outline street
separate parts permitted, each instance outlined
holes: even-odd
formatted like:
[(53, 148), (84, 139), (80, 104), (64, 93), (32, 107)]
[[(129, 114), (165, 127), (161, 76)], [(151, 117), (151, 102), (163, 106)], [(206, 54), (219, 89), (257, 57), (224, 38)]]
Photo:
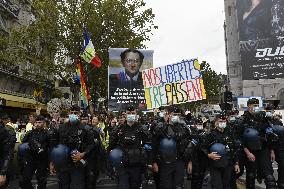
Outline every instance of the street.
[[(117, 185), (115, 181), (110, 179), (106, 175), (102, 175), (98, 180), (98, 184), (97, 187), (99, 189), (105, 189), (103, 188), (111, 189), (115, 189)], [(57, 178), (55, 177), (49, 177), (48, 180), (47, 185), (47, 189), (57, 189), (58, 187)], [(240, 180), (238, 183), (238, 189), (245, 189), (245, 184), (244, 186), (245, 180), (245, 173), (240, 179)], [(7, 188), (10, 189), (17, 189), (19, 188), (18, 183), (18, 179), (16, 179), (11, 182), (9, 187)], [(152, 184), (143, 184), (143, 188), (146, 189), (153, 189), (155, 188), (154, 183)], [(265, 187), (264, 180), (261, 184), (256, 181), (256, 188), (259, 189), (264, 189)], [(275, 179), (279, 178), (278, 177), (277, 168), (277, 163), (273, 163), (274, 173)], [(188, 181), (185, 177), (185, 188), (191, 189), (190, 188), (190, 181)], [(34, 188), (36, 189), (36, 180), (35, 179), (33, 180)]]

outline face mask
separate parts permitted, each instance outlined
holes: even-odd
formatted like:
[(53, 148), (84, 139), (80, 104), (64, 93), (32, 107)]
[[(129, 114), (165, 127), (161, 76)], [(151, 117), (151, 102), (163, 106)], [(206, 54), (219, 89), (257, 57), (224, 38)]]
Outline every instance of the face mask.
[(136, 121), (136, 115), (131, 114), (127, 114), (127, 121), (132, 122)]
[(253, 111), (255, 112), (259, 112), (260, 110), (260, 108), (258, 107), (253, 107)]
[(198, 131), (199, 130), (202, 130), (203, 128), (203, 126), (197, 126)]
[(222, 129), (226, 128), (226, 122), (220, 122), (218, 125), (218, 127)]
[(266, 112), (266, 117), (271, 118), (273, 115), (271, 112)]
[(178, 123), (179, 121), (179, 116), (172, 116), (171, 120), (173, 124), (174, 123)]
[(235, 122), (236, 120), (236, 118), (235, 117), (231, 117), (230, 120), (230, 122)]
[(74, 123), (78, 121), (78, 116), (74, 114), (70, 114), (69, 117), (69, 121), (72, 123)]
[(165, 115), (165, 113), (164, 112), (160, 112), (159, 115), (159, 117), (163, 118)]

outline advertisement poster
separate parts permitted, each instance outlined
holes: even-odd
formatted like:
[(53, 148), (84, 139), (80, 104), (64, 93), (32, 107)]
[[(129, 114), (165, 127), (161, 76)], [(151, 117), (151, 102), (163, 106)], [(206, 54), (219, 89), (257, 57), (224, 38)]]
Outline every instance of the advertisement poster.
[(239, 33), (242, 68), (242, 74), (243, 80), (265, 79), (284, 78), (284, 0), (236, 0), (237, 6), (238, 23)]
[(142, 75), (142, 71), (153, 67), (153, 50), (143, 50), (120, 48), (110, 48), (109, 51), (109, 98), (108, 103), (110, 111), (118, 111), (125, 110), (126, 106), (132, 105), (136, 108), (142, 110), (146, 110), (146, 105)]

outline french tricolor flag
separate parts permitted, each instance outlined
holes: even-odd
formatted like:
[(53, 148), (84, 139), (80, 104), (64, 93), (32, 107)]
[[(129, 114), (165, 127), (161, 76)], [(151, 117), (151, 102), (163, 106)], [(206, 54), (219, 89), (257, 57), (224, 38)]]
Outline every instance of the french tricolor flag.
[(99, 66), (100, 68), (102, 63), (101, 60), (95, 51), (95, 50), (94, 46), (86, 29), (85, 27), (84, 30), (83, 34), (84, 38), (84, 44), (82, 48), (82, 52), (81, 56), (83, 60), (84, 60), (88, 63), (90, 63), (94, 65), (99, 68)]

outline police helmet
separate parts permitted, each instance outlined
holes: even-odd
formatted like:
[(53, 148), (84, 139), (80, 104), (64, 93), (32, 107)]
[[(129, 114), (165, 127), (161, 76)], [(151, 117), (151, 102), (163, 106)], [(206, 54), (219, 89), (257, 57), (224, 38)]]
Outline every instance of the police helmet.
[(243, 134), (243, 139), (246, 141), (255, 141), (259, 140), (259, 133), (256, 129), (250, 128), (246, 128)]
[(226, 148), (224, 144), (218, 143), (214, 143), (210, 148), (210, 152), (218, 152), (216, 153), (222, 157), (224, 157), (226, 154)]
[(52, 149), (51, 153), (50, 154), (50, 158), (52, 162), (56, 165), (64, 165), (67, 161), (70, 151), (70, 150), (67, 146), (60, 144), (58, 145)]
[(111, 162), (112, 166), (117, 167), (121, 166), (122, 164), (123, 155), (123, 151), (119, 148), (115, 148), (111, 150), (109, 154), (109, 161)]
[(284, 126), (278, 125), (273, 125), (272, 128), (275, 133), (279, 135), (284, 135)]
[(29, 144), (27, 143), (23, 143), (19, 145), (18, 150), (18, 155), (19, 157), (23, 157), (29, 149)]

